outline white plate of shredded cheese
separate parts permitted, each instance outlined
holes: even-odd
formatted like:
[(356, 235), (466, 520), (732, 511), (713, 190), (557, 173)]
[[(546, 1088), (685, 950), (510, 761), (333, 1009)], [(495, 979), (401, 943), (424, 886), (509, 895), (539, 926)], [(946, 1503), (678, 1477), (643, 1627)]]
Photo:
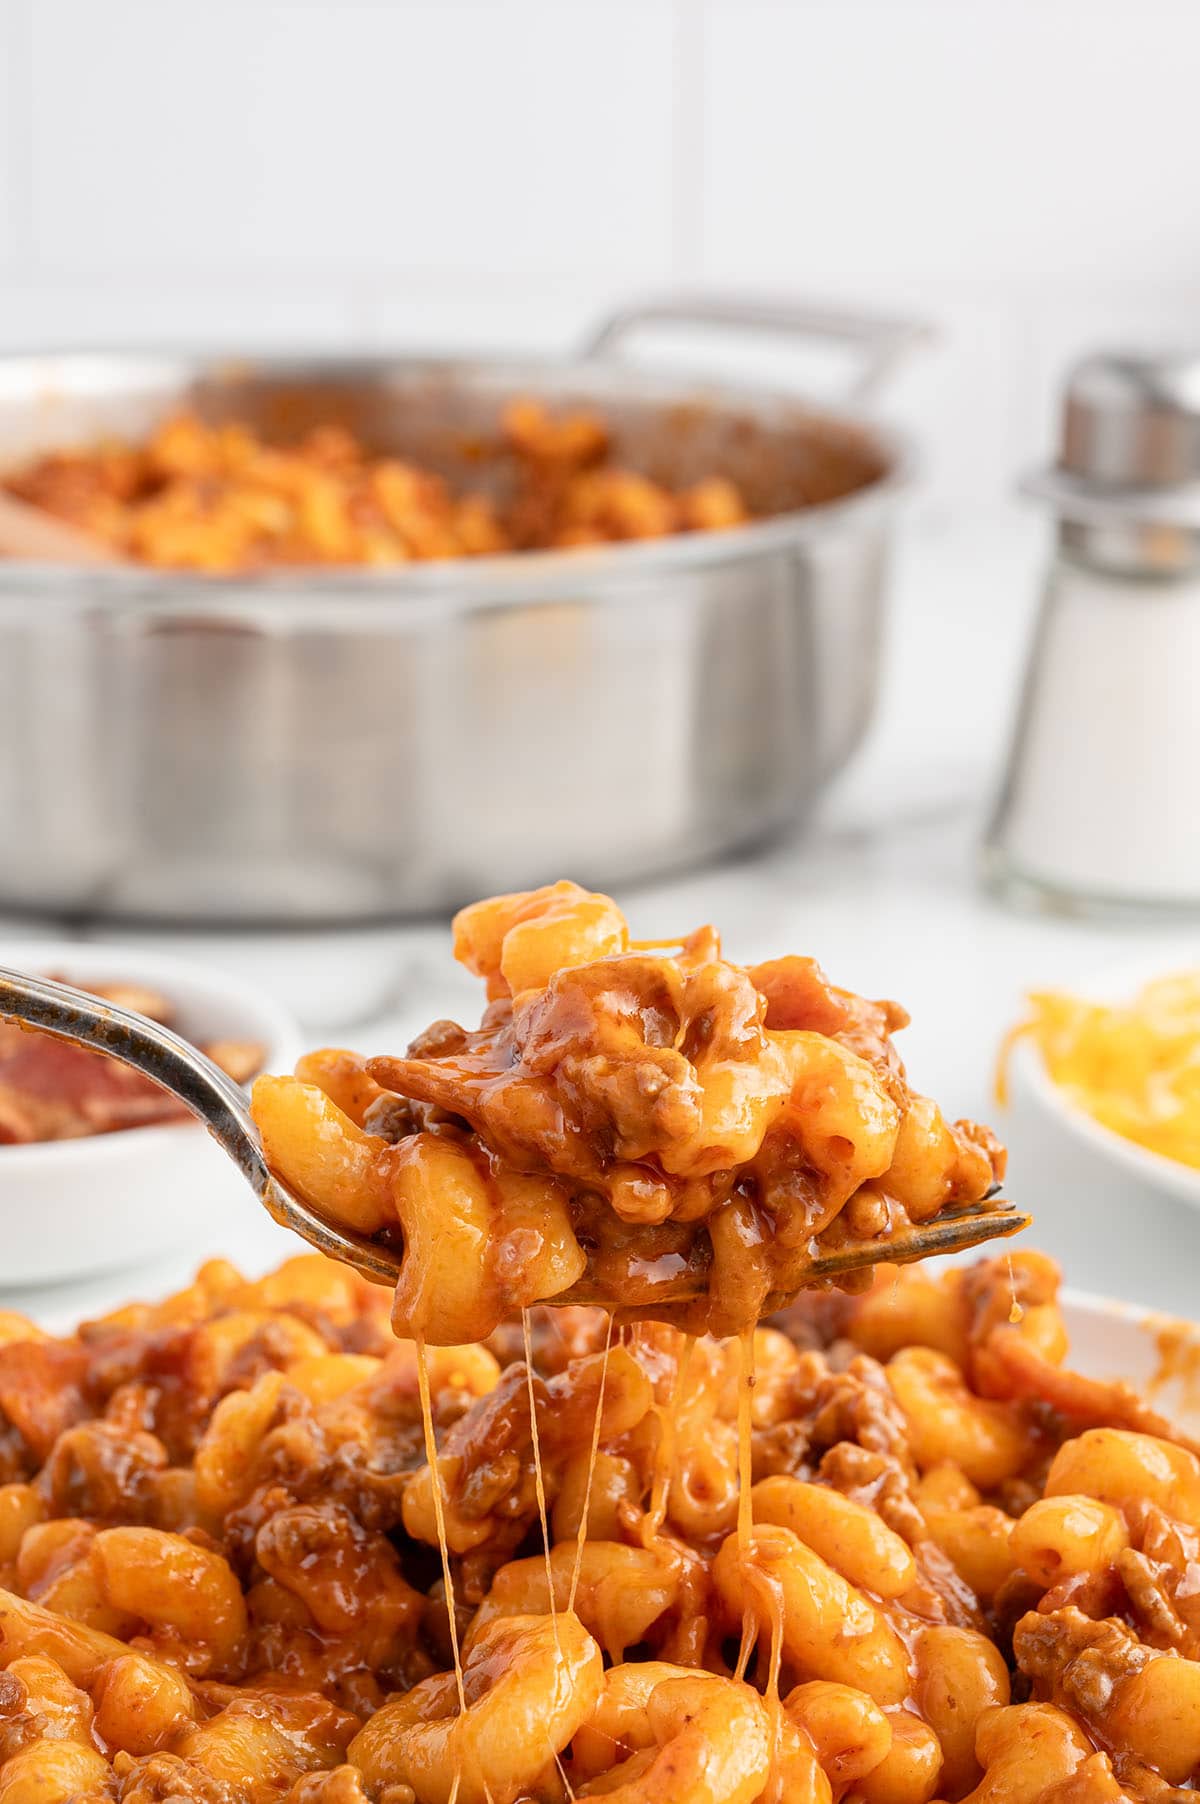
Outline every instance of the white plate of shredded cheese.
[[(1172, 1145), (1200, 1157), (1200, 943), (1194, 941), (1135, 961), (1122, 962), (1060, 992), (1040, 991), (1033, 994), (1049, 998), (1048, 1008), (1072, 1002), (1124, 1008), (1149, 996), (1160, 998), (1157, 1013), (1151, 1012), (1143, 1024), (1148, 1034), (1167, 1012), (1160, 999), (1175, 989), (1174, 1031), (1160, 1037), (1161, 1061), (1157, 1061), (1136, 1027), (1099, 1023), (1100, 1036), (1072, 1067), (1081, 1080), (1094, 1076), (1097, 1088), (1085, 1081), (1065, 1083), (1052, 1074), (1037, 1033), (1017, 1039), (1007, 1063), (1014, 1107), (1029, 1109), (1119, 1175), (1200, 1207), (1200, 1167), (1159, 1148)], [(1119, 1036), (1130, 1035), (1124, 1055)], [(1123, 1118), (1128, 1132), (1113, 1124)], [(1145, 1135), (1151, 1145), (1129, 1135)]]

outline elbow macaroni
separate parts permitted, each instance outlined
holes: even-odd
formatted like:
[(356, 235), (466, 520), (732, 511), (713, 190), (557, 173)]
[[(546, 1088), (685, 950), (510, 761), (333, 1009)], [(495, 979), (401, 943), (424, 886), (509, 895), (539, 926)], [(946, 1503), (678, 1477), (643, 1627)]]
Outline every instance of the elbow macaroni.
[(358, 1058), (341, 1048), (308, 1054), (293, 1077), (262, 1076), (252, 1103), (270, 1167), (318, 1212), (392, 1245), (401, 1259), (393, 1319), (397, 1332), (435, 1344), (484, 1337), (522, 1306), (574, 1296), (719, 1335), (746, 1330), (807, 1282), (816, 1251), (853, 1237), (886, 1243), (958, 1202), (984, 1203), (1004, 1169), (1004, 1153), (986, 1128), (946, 1121), (936, 1104), (910, 1090), (890, 1036), (908, 1019), (894, 1003), (873, 1003), (831, 986), (811, 959), (783, 958), (747, 970), (723, 959), (715, 930), (704, 927), (671, 946), (637, 944), (613, 900), (562, 882), (464, 908), (454, 923), (455, 956), (486, 984), (488, 1005), (478, 1030), (437, 1022), (401, 1057)]
[[(757, 1388), (741, 1410), (739, 1347), (572, 1308), (531, 1318), (532, 1386), (519, 1334), (431, 1349), (427, 1357), (436, 1468), (426, 1463), (418, 1349), (391, 1337), (386, 1296), (316, 1257), (253, 1283), (220, 1265), (159, 1307), (124, 1310), (63, 1341), (15, 1338), (0, 1348), (0, 1804), (519, 1804), (605, 1797), (640, 1804), (1161, 1804), (1200, 1778), (1200, 1458), (1121, 1387), (1083, 1381), (1063, 1368), (1053, 1268), (1033, 1254), (943, 1273), (885, 1272), (863, 1297), (812, 1296), (753, 1338)], [(454, 1620), (438, 1555), (438, 1501), (447, 1531)], [(452, 1626), (463, 1657), (460, 1707)]]

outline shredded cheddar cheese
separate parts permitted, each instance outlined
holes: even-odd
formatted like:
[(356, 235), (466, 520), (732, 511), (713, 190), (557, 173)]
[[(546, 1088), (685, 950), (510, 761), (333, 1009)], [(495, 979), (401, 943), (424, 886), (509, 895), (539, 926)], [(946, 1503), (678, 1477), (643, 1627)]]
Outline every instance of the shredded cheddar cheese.
[(1104, 1004), (1056, 991), (1036, 991), (1029, 996), (1031, 1014), (1006, 1037), (996, 1091), (1005, 1101), (1007, 1056), (1016, 1040), (1028, 1038), (1038, 1047), (1049, 1076), (1074, 1102), (1102, 1125), (1151, 1151), (1200, 1170), (1200, 968), (1162, 977), (1144, 986), (1130, 1003)]

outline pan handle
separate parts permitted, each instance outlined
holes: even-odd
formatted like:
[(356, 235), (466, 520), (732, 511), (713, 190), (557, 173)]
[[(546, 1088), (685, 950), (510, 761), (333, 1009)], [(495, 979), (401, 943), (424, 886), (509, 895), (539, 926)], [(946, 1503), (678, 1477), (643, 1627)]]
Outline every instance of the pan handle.
[(846, 392), (847, 400), (862, 401), (872, 397), (896, 364), (910, 349), (932, 337), (931, 328), (921, 323), (840, 308), (783, 300), (768, 300), (730, 295), (700, 295), (674, 294), (632, 303), (614, 312), (585, 340), (581, 353), (586, 359), (610, 356), (631, 332), (649, 323), (726, 327), (746, 332), (794, 337), (846, 346), (858, 352), (856, 373)]

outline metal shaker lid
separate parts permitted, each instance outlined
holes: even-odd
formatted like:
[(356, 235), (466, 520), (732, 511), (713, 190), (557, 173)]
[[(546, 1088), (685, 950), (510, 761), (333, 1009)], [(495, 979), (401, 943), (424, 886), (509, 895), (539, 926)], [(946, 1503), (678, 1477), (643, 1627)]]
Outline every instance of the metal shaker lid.
[(1175, 353), (1148, 355), (1114, 353), (1091, 356), (1080, 362), (1068, 376), (1059, 467), (1098, 484), (1132, 485), (1171, 485), (1200, 480), (1200, 354)]
[(1071, 547), (1107, 565), (1130, 571), (1170, 573), (1200, 563), (1200, 352), (1114, 352), (1091, 355), (1072, 368), (1065, 388), (1058, 464), (1024, 480), (1023, 490), (1054, 505)]

